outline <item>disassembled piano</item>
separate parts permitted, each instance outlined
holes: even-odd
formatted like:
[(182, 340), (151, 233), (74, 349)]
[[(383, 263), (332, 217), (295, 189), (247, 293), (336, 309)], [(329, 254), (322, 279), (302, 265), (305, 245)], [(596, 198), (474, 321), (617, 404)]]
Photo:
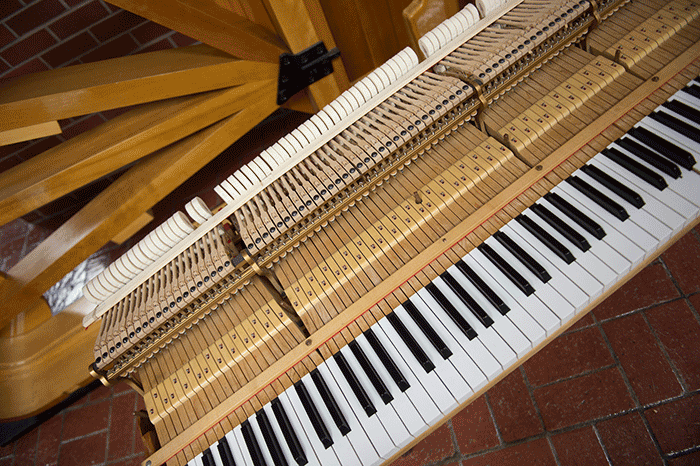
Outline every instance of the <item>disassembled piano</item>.
[(158, 441), (143, 466), (162, 464), (232, 465), (379, 464), (391, 461), (565, 330), (697, 223), (700, 209), (700, 177), (695, 160), (700, 147), (700, 62), (700, 4), (691, 0), (609, 1), (478, 0), (419, 39), (423, 61), (410, 49), (403, 50), (215, 188), (226, 204), (210, 207), (196, 197), (85, 286), (83, 295), (96, 306), (83, 323), (101, 325), (91, 372), (106, 384), (126, 380), (142, 393)]

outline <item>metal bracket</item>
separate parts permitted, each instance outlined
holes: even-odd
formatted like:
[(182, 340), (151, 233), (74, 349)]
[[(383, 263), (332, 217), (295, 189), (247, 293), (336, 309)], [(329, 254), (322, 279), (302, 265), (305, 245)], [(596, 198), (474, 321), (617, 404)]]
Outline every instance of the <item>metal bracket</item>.
[(323, 42), (319, 42), (296, 54), (282, 53), (279, 58), (280, 68), (278, 81), (277, 104), (281, 105), (298, 92), (333, 72), (332, 60), (336, 58), (340, 55), (340, 51), (336, 47), (329, 51)]

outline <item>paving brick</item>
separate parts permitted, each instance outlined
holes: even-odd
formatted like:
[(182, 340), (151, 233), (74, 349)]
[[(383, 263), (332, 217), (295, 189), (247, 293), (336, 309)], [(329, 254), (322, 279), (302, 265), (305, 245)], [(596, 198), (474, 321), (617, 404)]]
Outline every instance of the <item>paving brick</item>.
[(544, 430), (538, 417), (520, 370), (515, 370), (488, 391), (489, 402), (491, 406), (495, 420), (504, 442), (511, 442), (539, 434)]
[(596, 424), (602, 442), (614, 465), (618, 466), (649, 466), (662, 465), (663, 462), (639, 414), (634, 412), (626, 415), (610, 419)]
[(87, 54), (81, 58), (82, 63), (87, 63), (121, 57), (127, 55), (136, 49), (137, 45), (131, 37), (127, 35), (123, 35), (106, 43)]
[(397, 459), (392, 465), (399, 466), (414, 466), (432, 463), (438, 461), (451, 457), (455, 452), (449, 428), (445, 423), (433, 432), (402, 456)]
[(633, 314), (604, 323), (603, 328), (614, 351), (618, 358), (639, 401), (644, 405), (660, 401), (681, 394), (682, 388), (673, 371), (647, 324), (641, 314)]
[(107, 436), (107, 432), (103, 432), (98, 434), (89, 436), (66, 442), (61, 445), (60, 454), (58, 462), (61, 466), (84, 466), (100, 464), (104, 462), (106, 449)]
[(592, 327), (581, 331), (562, 335), (551, 342), (522, 365), (532, 386), (540, 386), (563, 378), (572, 376), (613, 364), (614, 361), (598, 328)]
[(55, 415), (40, 425), (38, 429), (38, 436), (36, 460), (36, 465), (43, 465), (55, 463), (58, 459), (58, 451), (62, 432), (63, 412)]
[(686, 234), (667, 250), (667, 251), (661, 256), (684, 293), (689, 294), (700, 290), (700, 240), (693, 234)]
[(462, 466), (489, 466), (497, 465), (508, 466), (512, 465), (545, 466), (553, 466), (556, 464), (550, 447), (546, 439), (544, 438), (512, 446), (476, 457), (463, 460)]
[(47, 31), (42, 29), (22, 40), (15, 43), (3, 51), (0, 55), (4, 59), (12, 66), (16, 66), (43, 51), (56, 43), (56, 39)]
[(16, 442), (12, 442), (7, 445), (4, 446), (0, 445), (0, 458), (10, 457), (14, 457), (13, 456), (15, 450)]
[(4, 260), (4, 262), (0, 262), (0, 269), (4, 272), (9, 271), (12, 267), (18, 263), (22, 256), (22, 251), (24, 243), (24, 238), (20, 237), (6, 243), (0, 244), (0, 259)]
[(178, 47), (182, 47), (191, 45), (196, 43), (197, 41), (179, 32), (174, 33), (171, 37)]
[(80, 31), (89, 27), (98, 21), (108, 16), (109, 12), (102, 3), (96, 0), (78, 8), (65, 16), (57, 20), (50, 25), (49, 29), (56, 34), (59, 38), (64, 39)]
[(35, 463), (37, 447), (38, 429), (36, 428), (18, 438), (15, 453), (15, 464), (20, 465), (31, 465)]
[(105, 400), (99, 403), (84, 405), (77, 409), (65, 412), (62, 438), (64, 441), (89, 434), (106, 429), (108, 427), (110, 407), (110, 400)]
[(64, 42), (42, 55), (42, 58), (51, 66), (55, 68), (74, 59), (83, 54), (95, 48), (98, 44), (92, 36), (88, 32), (84, 32)]
[(13, 69), (3, 76), (2, 81), (21, 76), (27, 74), (38, 72), (45, 71), (50, 68), (38, 58), (34, 58), (23, 65)]
[(110, 427), (108, 460), (117, 459), (128, 456), (134, 453), (134, 436), (135, 424), (134, 411), (136, 400), (136, 393), (130, 393), (112, 399), (112, 411)]
[(4, 225), (0, 226), (0, 245), (6, 242), (20, 237), (24, 237), (30, 229), (30, 225), (25, 220), (21, 219), (16, 219)]
[(582, 428), (550, 437), (555, 449), (561, 466), (582, 466), (598, 464), (606, 464), (606, 458), (598, 439), (592, 427), (588, 426)]
[(16, 38), (14, 34), (4, 25), (0, 24), (0, 48), (3, 48), (13, 42)]
[(672, 459), (668, 462), (669, 466), (696, 466), (700, 465), (700, 450), (677, 457)]
[(173, 46), (167, 38), (163, 39), (148, 46), (138, 51), (138, 53), (144, 53), (170, 49), (174, 48)]
[(695, 394), (686, 398), (673, 401), (645, 410), (645, 415), (662, 451), (666, 454), (677, 452), (694, 447), (700, 446), (700, 394)]
[(110, 466), (140, 466), (141, 462), (145, 459), (145, 455), (141, 454), (130, 458), (121, 460), (114, 463), (110, 463)]
[(54, 147), (62, 142), (61, 138), (57, 136), (50, 136), (45, 138), (39, 139), (34, 141), (24, 149), (18, 152), (17, 154), (20, 158), (24, 160), (28, 160), (33, 157)]
[(100, 41), (105, 42), (109, 40), (109, 39), (129, 30), (146, 21), (145, 19), (130, 12), (123, 10), (121, 10), (101, 22), (90, 28), (91, 33)]
[(0, 459), (0, 466), (13, 466), (14, 460), (14, 456), (8, 456), (8, 457)]
[(600, 304), (592, 311), (599, 320), (607, 319), (666, 300), (679, 296), (678, 291), (666, 272), (662, 264), (657, 262), (646, 267)]
[(59, 0), (40, 0), (32, 4), (11, 18), (6, 21), (7, 26), (9, 27), (19, 36), (23, 35), (43, 24), (65, 11), (65, 8)]
[(0, 173), (4, 172), (20, 164), (23, 161), (19, 157), (15, 155), (11, 155), (11, 156), (3, 158), (0, 162)]
[(535, 400), (543, 418), (546, 430), (554, 430), (631, 409), (634, 405), (618, 369), (615, 367), (561, 382), (534, 390)]
[(452, 424), (455, 434), (459, 450), (463, 454), (473, 453), (488, 448), (498, 445), (499, 442), (493, 422), (483, 395), (466, 407), (460, 412), (452, 418)]
[(100, 114), (95, 114), (74, 123), (63, 130), (63, 134), (66, 139), (70, 139), (82, 133), (92, 129), (100, 125), (105, 121)]
[(0, 4), (0, 18), (5, 18), (9, 16), (17, 11), (22, 8), (23, 5), (17, 0), (3, 0)]
[(171, 32), (171, 30), (159, 24), (150, 21), (135, 29), (132, 33), (138, 42), (142, 45), (152, 41), (163, 35), (167, 34)]
[(25, 240), (24, 255), (26, 255), (30, 252), (44, 240), (49, 237), (52, 231), (44, 227), (32, 225), (32, 227)]
[(569, 328), (565, 333), (573, 332), (584, 328), (589, 327), (595, 324), (593, 317), (593, 313), (589, 312)]

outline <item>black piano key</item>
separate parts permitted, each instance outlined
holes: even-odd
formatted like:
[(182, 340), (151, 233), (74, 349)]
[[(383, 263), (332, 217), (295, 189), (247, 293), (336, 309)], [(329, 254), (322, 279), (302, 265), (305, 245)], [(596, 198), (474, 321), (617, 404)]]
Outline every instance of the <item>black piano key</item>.
[(308, 463), (306, 456), (291, 423), (288, 418), (283, 406), (277, 397), (271, 402), (271, 406), (289, 449), (293, 457), (299, 466), (303, 466)]
[[(694, 85), (689, 85), (682, 89), (682, 90), (690, 95), (700, 99), (700, 86)], [(698, 82), (697, 77), (694, 81), (697, 83)]]
[(364, 333), (365, 337), (398, 387), (402, 393), (410, 387), (410, 383), (408, 382), (386, 350), (384, 346), (374, 333), (370, 327)]
[(289, 466), (286, 460), (267, 416), (263, 410), (261, 410), (256, 413), (256, 419), (261, 432), (268, 449), (268, 451), (273, 460), (275, 466)]
[(435, 348), (444, 359), (448, 359), (452, 354), (452, 352), (439, 335), (435, 331), (416, 307), (409, 299), (403, 303), (403, 306), (414, 321)]
[(428, 373), (434, 370), (435, 366), (425, 352), (418, 344), (395, 313), (391, 312), (387, 316), (388, 321), (399, 335), (423, 369)]
[(575, 176), (571, 176), (565, 181), (583, 194), (595, 202), (601, 207), (620, 220), (624, 221), (628, 219), (629, 215), (623, 207), (595, 188), (583, 180)]
[(674, 100), (672, 101), (667, 101), (662, 104), (663, 107), (667, 108), (684, 117), (692, 121), (696, 122), (700, 122), (700, 111), (691, 107), (685, 103), (678, 100)]
[(351, 348), (350, 349), (382, 400), (386, 404), (390, 403), (394, 399), (383, 381), (373, 366), (368, 359), (362, 347), (354, 340), (347, 345)]
[(216, 464), (209, 448), (206, 448), (202, 453), (202, 461), (204, 466), (216, 466)]
[[(440, 304), (443, 309), (462, 332), (469, 340), (472, 340), (478, 336), (477, 333), (465, 319), (462, 315), (439, 289), (431, 282), (426, 288), (433, 298)], [(446, 272), (440, 275), (444, 280)]]
[(584, 252), (590, 249), (590, 245), (586, 239), (570, 226), (544, 206), (535, 203), (531, 208), (535, 213), (556, 230), (575, 245), (579, 249)]
[(534, 289), (528, 281), (493, 249), (488, 244), (483, 243), (477, 247), (502, 273), (508, 277), (511, 282), (527, 296), (529, 296), (534, 293)]
[(627, 132), (628, 134), (673, 162), (688, 170), (692, 170), (696, 162), (694, 157), (691, 153), (684, 149), (642, 127), (636, 127)]
[(358, 401), (368, 417), (373, 415), (376, 413), (376, 409), (371, 401), (369, 397), (345, 359), (342, 353), (340, 351), (334, 355), (334, 358), (356, 397)]
[(602, 240), (606, 235), (605, 231), (600, 225), (571, 204), (556, 193), (547, 193), (544, 197), (549, 202), (598, 240)]
[[(613, 178), (599, 168), (594, 166), (585, 165), (581, 167), (581, 171), (585, 173), (606, 187), (638, 209), (644, 206), (645, 202), (640, 195)], [(611, 150), (605, 149), (606, 153), (609, 154), (613, 151), (618, 152), (617, 150), (613, 149)]]
[(336, 425), (343, 436), (347, 435), (351, 430), (348, 423), (337, 402), (328, 388), (328, 387), (320, 372), (315, 368), (311, 373), (311, 377), (322, 398)]
[(522, 214), (515, 218), (521, 225), (555, 254), (568, 264), (574, 263), (575, 258), (569, 249), (562, 244), (555, 238), (524, 214)]
[(460, 259), (455, 265), (470, 281), (489, 301), (502, 315), (505, 315), (510, 309), (496, 293), (462, 260)]
[(450, 289), (454, 292), (480, 322), (484, 327), (488, 328), (493, 324), (493, 320), (469, 294), (464, 289), (450, 273), (446, 271), (441, 276)]
[(626, 137), (615, 142), (617, 144), (631, 153), (636, 157), (644, 161), (653, 166), (660, 171), (677, 180), (681, 175), (680, 168), (674, 163), (651, 150), (629, 137)]
[(319, 439), (326, 449), (333, 445), (333, 441), (331, 436), (316, 407), (313, 403), (303, 382), (300, 379), (294, 386), (297, 393), (317, 435), (318, 435)]
[(552, 278), (549, 274), (532, 256), (522, 249), (519, 245), (503, 232), (498, 231), (492, 236), (522, 263), (526, 267), (544, 283), (548, 282)]
[(664, 178), (659, 174), (650, 169), (616, 149), (612, 148), (608, 149), (604, 149), (601, 153), (606, 157), (627, 170), (642, 180), (651, 185), (660, 191), (666, 188), (667, 184)]
[(700, 142), (700, 131), (691, 125), (663, 111), (655, 111), (648, 116), (665, 126), (672, 129), (686, 137), (696, 142)]
[(227, 441), (226, 437), (222, 437), (218, 442), (217, 447), (218, 452), (224, 466), (236, 466), (233, 456)]
[(242, 434), (248, 450), (248, 452), (255, 466), (268, 466), (265, 460), (262, 452), (253, 432), (252, 428), (247, 420), (241, 424)]

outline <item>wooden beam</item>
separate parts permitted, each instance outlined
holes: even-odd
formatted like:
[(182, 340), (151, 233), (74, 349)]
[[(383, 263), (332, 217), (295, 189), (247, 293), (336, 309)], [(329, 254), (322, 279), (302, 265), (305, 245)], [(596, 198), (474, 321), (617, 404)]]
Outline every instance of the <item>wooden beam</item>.
[(154, 218), (152, 211), (150, 209), (143, 213), (134, 221), (116, 235), (111, 239), (112, 242), (118, 244), (122, 244), (143, 228), (153, 220)]
[[(278, 30), (293, 53), (297, 53), (322, 40), (330, 51), (336, 45), (318, 0), (299, 0), (295, 1), (279, 0), (264, 0), (267, 7)], [(329, 103), (349, 87), (349, 81), (342, 60), (335, 60), (333, 64), (334, 70), (332, 74), (313, 84), (308, 88), (318, 110)]]
[(122, 226), (132, 223), (145, 211), (199, 170), (203, 166), (278, 108), (276, 104), (276, 81), (267, 83), (252, 94), (251, 104), (239, 112), (140, 161), (77, 213), (8, 272), (5, 282), (0, 284), (0, 303), (4, 303), (0, 311), (0, 329), (4, 326), (13, 316), (30, 306), (48, 289), (68, 272), (104, 245)]
[(180, 32), (197, 40), (242, 59), (275, 63), (279, 63), (279, 55), (287, 50), (284, 44), (277, 35), (268, 29), (220, 5), (214, 0), (179, 0), (175, 2), (164, 0), (109, 0), (110, 3), (169, 28)]
[[(61, 128), (57, 121), (47, 121), (49, 122), (40, 123), (13, 129), (5, 130), (0, 130), (0, 146), (2, 146), (44, 137), (59, 134), (62, 132)], [(0, 113), (0, 121), (5, 120)]]
[[(235, 86), (248, 82), (277, 78), (279, 65), (235, 59), (225, 53), (206, 45), (194, 46), (147, 53), (61, 68), (22, 76), (4, 85), (0, 97), (0, 131), (117, 108)], [(0, 146), (4, 142), (0, 133)]]
[(200, 95), (180, 98), (149, 104), (142, 108), (137, 108), (42, 153), (0, 174), (0, 225), (8, 222), (151, 153), (255, 103), (259, 96), (259, 89), (265, 89), (275, 97), (276, 83), (270, 91), (271, 81), (257, 81), (229, 89), (214, 91)]

